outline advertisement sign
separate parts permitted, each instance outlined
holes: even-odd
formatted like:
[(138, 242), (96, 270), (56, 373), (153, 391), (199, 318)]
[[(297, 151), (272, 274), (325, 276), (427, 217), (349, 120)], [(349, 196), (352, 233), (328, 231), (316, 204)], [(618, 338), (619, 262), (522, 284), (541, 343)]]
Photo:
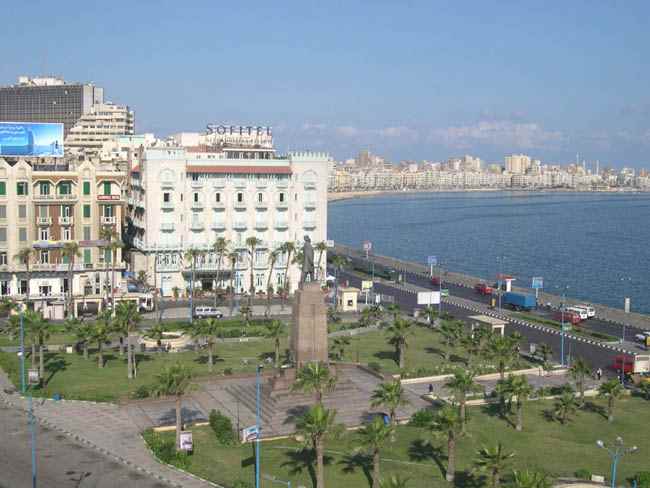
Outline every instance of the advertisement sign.
[(250, 426), (252, 427), (243, 428), (241, 431), (241, 441), (244, 442), (250, 442), (256, 440), (258, 437), (258, 430), (257, 426)]
[(188, 452), (193, 452), (193, 440), (191, 431), (181, 431), (180, 436), (180, 450)]
[(6, 122), (0, 122), (0, 156), (27, 157), (64, 157), (64, 124), (52, 123)]
[(433, 291), (429, 292), (418, 292), (417, 297), (417, 305), (436, 305), (440, 303), (440, 297), (441, 295), (439, 291)]
[(363, 282), (362, 280), (361, 287), (363, 291), (368, 290), (373, 288), (373, 281), (369, 280), (364, 280)]
[(437, 257), (435, 256), (428, 256), (427, 259), (427, 264), (430, 266), (437, 266)]
[(532, 280), (532, 284), (531, 288), (534, 289), (542, 289), (543, 287), (543, 277), (533, 277)]

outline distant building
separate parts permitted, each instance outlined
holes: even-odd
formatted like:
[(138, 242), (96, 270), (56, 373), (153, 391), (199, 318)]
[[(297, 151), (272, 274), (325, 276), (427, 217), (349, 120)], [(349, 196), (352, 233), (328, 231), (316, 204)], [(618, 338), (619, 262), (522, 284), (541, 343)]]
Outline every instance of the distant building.
[(515, 174), (522, 174), (526, 173), (531, 166), (531, 159), (529, 156), (522, 154), (513, 154), (513, 155), (505, 157), (505, 169), (508, 173)]

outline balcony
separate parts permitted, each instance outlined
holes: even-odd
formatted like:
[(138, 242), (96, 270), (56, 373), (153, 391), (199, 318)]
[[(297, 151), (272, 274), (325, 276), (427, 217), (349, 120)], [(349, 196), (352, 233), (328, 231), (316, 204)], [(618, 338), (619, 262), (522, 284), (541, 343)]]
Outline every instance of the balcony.
[(247, 224), (245, 222), (241, 221), (233, 223), (233, 229), (238, 230), (244, 230), (247, 228)]
[(161, 205), (161, 209), (164, 210), (173, 210), (174, 208), (174, 203), (170, 201), (166, 202), (162, 202)]
[(267, 222), (263, 221), (257, 221), (255, 224), (255, 229), (258, 230), (265, 230), (269, 227), (268, 226)]
[(236, 202), (232, 205), (235, 209), (244, 210), (248, 207), (247, 206), (245, 202)]
[(304, 188), (307, 189), (316, 189), (316, 182), (314, 181), (305, 181), (304, 184)]
[(226, 183), (225, 178), (217, 178), (213, 180), (212, 183), (213, 188), (218, 189), (222, 189), (224, 188)]
[(43, 202), (66, 201), (75, 201), (78, 197), (76, 193), (66, 194), (41, 194), (35, 193), (33, 197), (34, 202)]
[[(40, 271), (59, 272), (65, 272), (69, 271), (69, 264), (65, 263), (33, 263), (30, 269), (36, 272)], [(73, 271), (83, 271), (85, 268), (84, 263), (78, 262), (73, 263)]]
[(74, 218), (71, 216), (60, 216), (58, 219), (59, 224), (62, 225), (73, 225), (74, 221)]
[(223, 202), (213, 202), (212, 204), (212, 208), (218, 210), (224, 210), (225, 208), (225, 203)]
[(268, 208), (268, 204), (265, 202), (256, 202), (255, 204), (255, 208), (261, 210), (265, 210)]
[(286, 221), (276, 221), (274, 227), (278, 230), (284, 230), (288, 229), (288, 222)]
[(258, 188), (266, 188), (268, 185), (268, 180), (266, 179), (257, 179), (255, 182), (255, 186)]
[(191, 209), (194, 210), (202, 210), (204, 207), (203, 203), (200, 201), (193, 201), (191, 204)]
[(37, 225), (44, 226), (48, 226), (52, 224), (52, 218), (50, 217), (37, 217)]
[(204, 229), (204, 224), (201, 222), (199, 221), (195, 221), (190, 224), (190, 229), (193, 231), (203, 231)]
[(173, 189), (174, 187), (175, 186), (173, 181), (171, 180), (162, 180), (161, 183), (161, 188), (166, 189)]
[(211, 229), (217, 231), (221, 231), (225, 230), (226, 226), (224, 222), (213, 222), (211, 225)]
[(287, 210), (288, 208), (288, 202), (284, 201), (286, 202), (276, 202), (275, 204), (275, 208), (279, 210)]
[(248, 180), (241, 178), (235, 178), (233, 182), (235, 188), (239, 189), (243, 189), (246, 188)]
[(312, 210), (316, 208), (317, 204), (316, 205), (316, 201), (310, 200), (304, 202), (304, 208)]
[(308, 229), (315, 229), (316, 227), (316, 222), (314, 221), (305, 221), (303, 224), (303, 228)]
[(117, 222), (117, 217), (113, 216), (101, 216), (101, 220), (100, 221), (102, 225), (115, 225)]
[(175, 224), (171, 222), (167, 223), (161, 223), (161, 231), (168, 232), (174, 231), (175, 227)]
[(277, 180), (276, 185), (277, 188), (288, 188), (289, 183), (289, 179), (288, 178), (285, 178)]
[(194, 188), (201, 188), (205, 185), (204, 184), (203, 180), (192, 180), (191, 183), (191, 187)]

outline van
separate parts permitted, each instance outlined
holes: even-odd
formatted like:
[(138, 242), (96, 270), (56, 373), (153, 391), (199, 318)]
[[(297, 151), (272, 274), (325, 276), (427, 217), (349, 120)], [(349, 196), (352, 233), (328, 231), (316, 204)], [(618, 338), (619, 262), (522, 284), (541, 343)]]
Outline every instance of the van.
[(213, 307), (207, 306), (199, 306), (194, 309), (194, 316), (197, 318), (216, 318), (220, 319), (223, 318), (223, 313), (217, 309)]
[(596, 315), (594, 307), (592, 307), (587, 305), (581, 304), (579, 305), (574, 305), (573, 308), (585, 310), (587, 314), (587, 318), (592, 318)]
[(571, 306), (573, 307), (567, 307), (565, 310), (569, 312), (573, 312), (579, 316), (581, 320), (585, 320), (588, 319), (588, 314), (586, 310), (580, 307), (575, 307)]

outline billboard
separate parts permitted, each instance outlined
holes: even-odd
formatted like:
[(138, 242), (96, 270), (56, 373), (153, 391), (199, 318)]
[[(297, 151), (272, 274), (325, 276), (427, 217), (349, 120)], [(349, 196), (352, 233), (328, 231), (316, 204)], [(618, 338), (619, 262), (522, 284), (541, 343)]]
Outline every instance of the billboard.
[(7, 156), (18, 157), (22, 156), (27, 157), (63, 157), (64, 153), (64, 124), (54, 123), (5, 122), (0, 122), (0, 157)]
[(417, 292), (417, 305), (432, 305), (436, 304), (436, 305), (440, 303), (440, 295), (441, 295), (440, 291), (433, 291), (429, 292)]

